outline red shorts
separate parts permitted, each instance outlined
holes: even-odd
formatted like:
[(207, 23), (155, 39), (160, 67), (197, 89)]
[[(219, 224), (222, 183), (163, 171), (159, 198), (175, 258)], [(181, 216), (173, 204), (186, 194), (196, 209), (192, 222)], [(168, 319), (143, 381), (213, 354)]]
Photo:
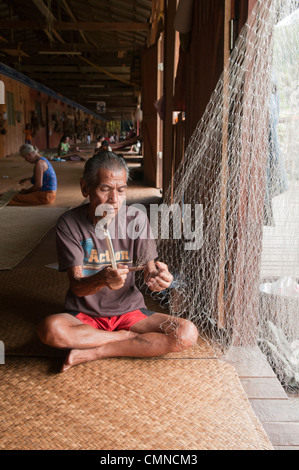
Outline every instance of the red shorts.
[(82, 323), (87, 324), (97, 329), (102, 330), (108, 331), (121, 330), (129, 330), (133, 325), (149, 316), (155, 312), (142, 308), (124, 314), (119, 316), (107, 317), (100, 317), (96, 318), (81, 312), (74, 316), (79, 319)]

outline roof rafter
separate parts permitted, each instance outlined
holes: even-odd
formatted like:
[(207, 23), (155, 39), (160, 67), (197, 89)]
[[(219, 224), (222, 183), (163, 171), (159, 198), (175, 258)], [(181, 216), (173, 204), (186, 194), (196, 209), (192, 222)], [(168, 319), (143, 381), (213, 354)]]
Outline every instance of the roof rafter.
[[(51, 41), (52, 37), (51, 31), (49, 31), (49, 26), (50, 22), (52, 22), (56, 21), (56, 19), (49, 9), (47, 7), (43, 2), (42, 0), (32, 0), (35, 5), (45, 18), (49, 20), (47, 24), (43, 29)], [(64, 44), (65, 42), (55, 28), (52, 28), (52, 32), (53, 34), (60, 42)]]
[[(135, 22), (128, 22), (124, 23), (120, 22), (105, 23), (101, 22), (82, 22), (78, 21), (74, 22), (60, 22), (54, 21), (52, 26), (53, 30), (60, 31), (101, 31), (124, 32), (148, 31), (150, 27), (149, 23)], [(40, 22), (24, 21), (0, 21), (0, 29), (33, 30), (43, 30), (48, 27), (47, 23)]]

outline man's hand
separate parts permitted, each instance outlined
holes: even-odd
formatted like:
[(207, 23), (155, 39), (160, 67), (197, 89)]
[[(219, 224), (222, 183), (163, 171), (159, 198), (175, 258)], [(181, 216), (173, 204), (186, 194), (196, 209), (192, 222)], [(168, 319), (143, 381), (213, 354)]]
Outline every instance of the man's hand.
[(156, 262), (156, 265), (158, 269), (158, 271), (149, 271), (147, 274), (146, 279), (146, 283), (151, 290), (155, 292), (159, 292), (169, 288), (173, 280), (173, 275), (169, 272), (168, 267), (165, 263), (160, 262)]
[(92, 295), (96, 293), (105, 287), (107, 287), (112, 290), (116, 290), (121, 289), (124, 285), (129, 271), (127, 266), (119, 265), (117, 269), (113, 269), (110, 267), (105, 268), (93, 275), (84, 277), (82, 273), (82, 266), (75, 266), (68, 269), (68, 274), (70, 282), (70, 286), (71, 290), (76, 296), (81, 297)]
[(124, 285), (129, 271), (127, 266), (122, 265), (118, 265), (117, 269), (114, 269), (110, 267), (106, 268), (105, 269), (101, 271), (103, 277), (102, 279), (106, 287), (107, 287), (111, 290), (116, 290), (121, 289)]

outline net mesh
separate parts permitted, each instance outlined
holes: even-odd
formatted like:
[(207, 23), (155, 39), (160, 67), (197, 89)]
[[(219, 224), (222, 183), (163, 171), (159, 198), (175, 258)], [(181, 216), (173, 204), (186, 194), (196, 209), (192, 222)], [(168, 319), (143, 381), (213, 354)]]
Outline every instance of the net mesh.
[[(177, 229), (175, 212), (171, 212), (172, 234), (168, 237), (160, 233), (157, 242), (160, 259), (166, 263), (175, 278), (170, 289), (158, 294), (145, 290), (169, 310), (172, 316), (186, 318), (195, 323), (203, 340), (208, 341), (218, 355), (224, 354), (233, 346), (260, 346), (283, 383), (290, 389), (299, 386), (299, 241), (299, 164), (298, 120), (299, 116), (299, 1), (285, 0), (265, 0), (258, 1), (239, 38), (202, 118), (189, 142), (183, 161), (174, 176), (172, 186), (165, 195), (165, 208), (161, 210), (161, 222), (169, 217), (169, 207), (179, 207), (181, 211), (181, 237), (173, 236)], [(191, 231), (194, 244), (189, 244)]]

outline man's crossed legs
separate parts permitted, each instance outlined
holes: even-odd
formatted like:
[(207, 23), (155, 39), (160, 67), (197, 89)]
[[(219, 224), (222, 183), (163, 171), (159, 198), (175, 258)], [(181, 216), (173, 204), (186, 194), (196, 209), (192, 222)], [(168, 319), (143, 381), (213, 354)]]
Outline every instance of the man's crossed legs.
[(67, 313), (62, 313), (46, 317), (38, 326), (37, 333), (42, 342), (53, 347), (70, 350), (62, 368), (63, 372), (75, 365), (104, 358), (115, 357), (151, 357), (164, 355), (171, 352), (177, 352), (191, 347), (197, 342), (198, 332), (194, 324), (188, 320), (160, 313), (155, 313), (138, 321), (127, 329), (122, 329), (114, 331), (107, 331), (95, 328), (89, 324), (84, 323), (78, 318)]

